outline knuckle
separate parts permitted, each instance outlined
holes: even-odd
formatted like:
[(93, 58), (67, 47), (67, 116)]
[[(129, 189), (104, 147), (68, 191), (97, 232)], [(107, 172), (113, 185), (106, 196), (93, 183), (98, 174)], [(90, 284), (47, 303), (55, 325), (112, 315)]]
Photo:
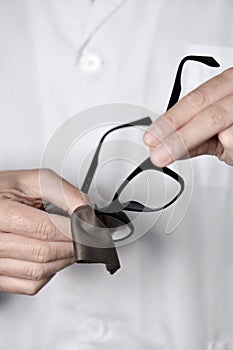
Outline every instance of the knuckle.
[(172, 128), (172, 131), (175, 130), (176, 126), (176, 118), (175, 120), (174, 116), (170, 110), (168, 110), (165, 115), (164, 114), (163, 121), (164, 121), (168, 123), (170, 128)]
[(32, 264), (28, 270), (26, 278), (27, 276), (27, 280), (28, 279), (35, 281), (38, 281), (44, 278), (44, 271), (41, 265), (37, 264), (33, 264), (33, 266)]
[(54, 178), (54, 174), (55, 174), (52, 169), (47, 168), (43, 168), (39, 170), (39, 175), (40, 189), (41, 191), (46, 189), (46, 186), (49, 186), (50, 181)]
[(50, 177), (54, 175), (55, 173), (52, 169), (48, 168), (44, 168), (40, 169), (40, 175), (42, 175), (46, 177)]
[(28, 295), (29, 296), (34, 296), (38, 293), (40, 289), (37, 283), (36, 282), (32, 282), (30, 283), (29, 283), (25, 290), (24, 294)]
[(76, 258), (74, 254), (73, 256), (71, 256), (67, 265), (68, 266), (72, 265), (76, 262)]
[(45, 244), (41, 244), (36, 250), (36, 261), (42, 263), (46, 263), (52, 260), (53, 260), (54, 254), (54, 250), (51, 245)]
[(210, 122), (210, 126), (214, 126), (220, 128), (223, 126), (224, 122), (224, 110), (217, 105), (214, 104), (210, 106), (206, 109), (206, 112)]
[(224, 149), (233, 150), (233, 130), (231, 129), (227, 129), (218, 134), (218, 138), (222, 145), (223, 145)]
[(54, 239), (54, 238), (56, 235), (56, 230), (55, 226), (51, 223), (51, 221), (49, 217), (45, 218), (47, 219), (44, 218), (36, 223), (35, 226), (34, 231), (35, 229), (35, 234), (36, 238), (43, 240), (47, 240)]
[(190, 92), (183, 98), (185, 102), (190, 108), (195, 110), (196, 109), (201, 107), (202, 106), (208, 105), (209, 99), (208, 95), (205, 88), (204, 87), (200, 87)]

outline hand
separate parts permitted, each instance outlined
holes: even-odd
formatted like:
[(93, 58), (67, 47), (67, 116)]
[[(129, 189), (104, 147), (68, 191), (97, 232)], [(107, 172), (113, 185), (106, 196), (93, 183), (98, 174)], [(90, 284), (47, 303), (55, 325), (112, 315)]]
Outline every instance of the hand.
[(144, 136), (144, 141), (150, 148), (151, 159), (154, 164), (158, 166), (165, 166), (174, 161), (174, 160), (206, 154), (213, 155), (230, 165), (233, 165), (233, 68), (229, 68), (221, 74), (204, 83), (184, 97), (171, 109), (151, 124)]
[(25, 170), (23, 171), (14, 171), (0, 172), (0, 283), (0, 291), (32, 295), (36, 294), (60, 270), (74, 263), (75, 259), (73, 245), (69, 231), (69, 218), (57, 215), (50, 215), (41, 209), (44, 202), (50, 202), (54, 204), (58, 207), (71, 214), (76, 207), (87, 203), (87, 198), (82, 195), (81, 192), (50, 170)]

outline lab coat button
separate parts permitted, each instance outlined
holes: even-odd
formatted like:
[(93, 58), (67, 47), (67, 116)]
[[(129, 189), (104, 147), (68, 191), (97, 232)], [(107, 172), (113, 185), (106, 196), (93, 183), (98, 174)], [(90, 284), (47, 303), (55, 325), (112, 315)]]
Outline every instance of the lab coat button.
[(83, 73), (90, 75), (94, 75), (100, 72), (101, 69), (103, 65), (103, 61), (101, 57), (98, 55), (94, 53), (86, 53), (81, 56), (79, 64), (80, 64), (80, 67)]
[(107, 327), (103, 324), (101, 320), (95, 319), (90, 319), (86, 321), (84, 325), (84, 331), (87, 337), (92, 339), (93, 340), (102, 340), (105, 336), (107, 332)]

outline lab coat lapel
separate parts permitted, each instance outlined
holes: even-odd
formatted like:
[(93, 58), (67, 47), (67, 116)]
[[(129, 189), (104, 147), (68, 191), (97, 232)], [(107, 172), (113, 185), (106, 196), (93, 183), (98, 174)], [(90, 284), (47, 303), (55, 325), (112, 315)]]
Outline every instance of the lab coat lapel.
[(99, 0), (94, 3), (94, 4), (88, 20), (82, 42), (81, 41), (80, 52), (81, 52), (88, 43), (92, 37), (107, 20), (122, 6), (129, 0)]

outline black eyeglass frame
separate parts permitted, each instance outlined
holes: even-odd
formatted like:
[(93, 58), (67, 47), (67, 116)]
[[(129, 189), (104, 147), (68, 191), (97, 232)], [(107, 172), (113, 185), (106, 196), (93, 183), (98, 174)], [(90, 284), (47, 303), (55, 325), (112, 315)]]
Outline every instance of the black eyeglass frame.
[[(130, 173), (120, 186), (114, 195), (110, 204), (103, 208), (99, 208), (96, 206), (95, 211), (97, 216), (105, 223), (108, 228), (116, 228), (120, 226), (126, 225), (129, 227), (130, 231), (126, 237), (113, 240), (116, 242), (124, 240), (132, 235), (134, 231), (133, 225), (128, 217), (123, 211), (140, 212), (154, 212), (162, 210), (173, 204), (181, 195), (185, 187), (184, 179), (174, 171), (167, 167), (158, 167), (152, 163), (149, 157)], [(120, 202), (119, 200), (119, 196), (124, 189), (137, 175), (146, 170), (153, 170), (161, 172), (169, 176), (174, 180), (178, 182), (180, 186), (178, 193), (167, 203), (162, 206), (155, 208), (148, 207), (136, 201)], [(152, 123), (152, 119), (148, 116), (138, 120), (117, 126), (107, 131), (100, 140), (81, 188), (81, 191), (87, 194), (88, 192), (98, 165), (98, 161), (101, 148), (105, 139), (110, 133), (123, 128), (139, 126), (148, 126)], [(183, 58), (178, 67), (171, 95), (168, 105), (167, 110), (177, 103), (179, 99), (181, 91), (181, 79), (183, 67), (186, 61), (196, 61), (212, 67), (219, 67), (218, 62), (213, 57), (205, 56), (197, 56), (191, 55)]]

